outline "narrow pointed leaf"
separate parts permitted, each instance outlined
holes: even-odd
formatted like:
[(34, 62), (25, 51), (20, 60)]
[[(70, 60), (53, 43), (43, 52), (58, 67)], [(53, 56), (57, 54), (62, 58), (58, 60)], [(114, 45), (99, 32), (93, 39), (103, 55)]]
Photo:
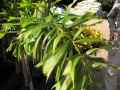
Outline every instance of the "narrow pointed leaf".
[(57, 46), (57, 45), (62, 37), (64, 36), (65, 32), (61, 32), (55, 39), (54, 41), (53, 48), (53, 53), (54, 51)]
[(68, 60), (68, 62), (63, 72), (63, 75), (66, 75), (71, 73), (72, 65), (72, 60), (70, 60), (72, 59)]
[[(75, 75), (74, 73), (75, 77), (74, 75), (75, 81), (74, 85), (75, 83), (74, 87), (75, 85), (75, 90), (76, 90), (76, 87), (77, 89), (79, 85), (77, 84), (80, 82), (80, 78), (82, 74), (83, 69), (83, 65), (82, 61), (78, 61), (77, 66), (75, 70)], [(78, 73), (78, 71), (79, 71), (79, 72)]]
[(27, 55), (29, 54), (29, 50), (28, 49), (30, 40), (29, 39), (25, 39), (27, 40), (24, 42), (26, 42), (24, 46), (24, 49)]
[(51, 38), (48, 42), (43, 48), (45, 48), (44, 51), (43, 59), (44, 59), (49, 55), (52, 53), (53, 53), (52, 50), (53, 46), (53, 42), (54, 42)]
[(67, 90), (67, 89), (71, 83), (71, 79), (69, 75), (67, 75), (65, 80), (64, 81), (60, 90)]
[(65, 25), (65, 24), (68, 20), (67, 21), (67, 17), (69, 13), (70, 9), (77, 0), (73, 0), (73, 2), (67, 7), (63, 20), (63, 25)]
[(35, 58), (36, 60), (38, 46), (43, 33), (41, 33), (37, 39), (34, 46), (33, 51), (33, 58)]
[(100, 48), (91, 48), (93, 49), (89, 49), (86, 53), (86, 55), (88, 55), (98, 50)]
[(104, 21), (100, 21), (93, 23), (87, 26), (94, 26), (98, 24), (100, 24)]
[(6, 33), (5, 31), (0, 31), (0, 39), (4, 37)]
[(71, 24), (66, 28), (71, 28), (79, 24), (81, 24), (85, 23), (85, 22), (93, 19), (98, 18), (96, 14), (94, 13), (86, 13), (85, 15), (81, 16), (77, 19)]
[(47, 36), (46, 34), (43, 40), (42, 46), (44, 46), (45, 43), (49, 36), (53, 34), (55, 31), (54, 29), (52, 30), (49, 32), (48, 32)]
[(96, 62), (106, 63), (105, 59), (104, 58), (96, 57), (87, 57), (86, 60), (88, 60)]
[(82, 79), (78, 85), (78, 88), (77, 86), (75, 90), (85, 90), (83, 88), (87, 80), (87, 76), (85, 74)]
[(52, 71), (61, 58), (64, 57), (65, 53), (67, 53), (67, 51), (69, 48), (70, 41), (68, 41), (64, 43), (58, 47), (59, 49), (59, 51), (55, 52), (55, 54), (50, 56), (52, 57), (48, 59), (43, 67), (43, 71), (45, 75), (46, 73), (47, 78), (47, 80), (50, 75)]
[(104, 70), (99, 68), (91, 68), (91, 70), (95, 72), (102, 73), (102, 74), (110, 76), (111, 75), (107, 74), (108, 73)]
[(64, 57), (59, 60), (61, 61), (59, 61), (56, 73), (56, 78), (55, 76), (57, 83), (59, 81), (61, 74), (62, 68), (63, 70), (63, 65), (66, 59), (67, 53), (66, 53)]
[(75, 82), (75, 73), (76, 67), (81, 57), (79, 54), (76, 54), (74, 57), (73, 64), (72, 64), (71, 77), (73, 85), (73, 88), (75, 88), (75, 84), (74, 86)]
[(24, 31), (20, 33), (23, 34), (25, 39), (29, 37), (28, 36), (32, 34), (37, 31), (41, 31), (42, 29), (43, 28), (51, 26), (53, 24), (45, 23), (39, 23), (39, 24), (32, 28)]
[(77, 31), (77, 32), (74, 36), (73, 40), (74, 40), (79, 36), (77, 35), (81, 35), (80, 34), (85, 28), (86, 27), (82, 27), (81, 29)]
[(104, 41), (102, 39), (98, 38), (87, 38), (83, 39), (75, 41), (76, 42), (82, 43), (87, 42), (85, 43), (92, 42), (97, 42)]
[(97, 62), (93, 64), (92, 63), (92, 67), (104, 66), (107, 65), (105, 63)]
[(13, 45), (16, 43), (10, 43), (10, 44), (6, 50), (6, 52), (11, 51), (13, 47)]
[(55, 88), (55, 90), (60, 90), (61, 87), (66, 78), (64, 75), (52, 88), (52, 89)]
[(107, 65), (115, 69), (120, 70), (120, 67), (118, 66), (113, 65), (108, 63)]

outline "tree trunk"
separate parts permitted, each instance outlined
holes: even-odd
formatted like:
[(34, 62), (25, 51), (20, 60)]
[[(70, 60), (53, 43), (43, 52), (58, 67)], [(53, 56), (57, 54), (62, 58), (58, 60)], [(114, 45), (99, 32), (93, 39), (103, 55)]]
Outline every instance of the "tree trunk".
[(24, 55), (24, 51), (22, 51), (21, 55), (22, 53), (21, 65), (22, 63), (22, 68), (24, 76), (25, 82), (25, 87), (29, 87), (29, 82), (27, 73), (25, 60)]
[(30, 86), (30, 90), (35, 90), (34, 87), (32, 80), (31, 74), (29, 66), (29, 62), (24, 52), (23, 50), (21, 54), (22, 54), (22, 58), (21, 62), (22, 60), (21, 64), (22, 62), (22, 67), (25, 80), (25, 85), (26, 87)]

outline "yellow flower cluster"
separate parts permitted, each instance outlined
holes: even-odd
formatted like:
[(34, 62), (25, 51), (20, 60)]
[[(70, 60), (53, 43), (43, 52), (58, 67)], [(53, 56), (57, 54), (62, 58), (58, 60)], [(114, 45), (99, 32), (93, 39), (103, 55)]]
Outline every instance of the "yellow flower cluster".
[(88, 38), (97, 37), (101, 38), (102, 39), (103, 39), (103, 35), (99, 30), (95, 30), (89, 27), (86, 27), (84, 31), (83, 31), (86, 35)]
[[(98, 30), (93, 29), (87, 26), (86, 26), (82, 33), (76, 38), (79, 40), (83, 38), (89, 38), (98, 37), (102, 39), (103, 39), (103, 34)], [(77, 46), (80, 48), (85, 49), (89, 48), (98, 47), (102, 44), (101, 42), (97, 42), (91, 43), (93, 42), (89, 43), (83, 42), (85, 43), (81, 43)], [(74, 36), (75, 34), (78, 30), (81, 30), (81, 27), (77, 26), (73, 27), (71, 31)]]

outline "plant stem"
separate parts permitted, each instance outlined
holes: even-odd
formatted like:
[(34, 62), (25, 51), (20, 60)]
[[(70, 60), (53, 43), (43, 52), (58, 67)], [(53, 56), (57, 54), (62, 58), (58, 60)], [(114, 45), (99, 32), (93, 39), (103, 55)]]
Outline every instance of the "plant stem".
[[(85, 59), (85, 57), (83, 61), (85, 68), (86, 66), (87, 73), (90, 81), (91, 87), (92, 85), (92, 81), (89, 71), (89, 67), (87, 66), (89, 66)], [(93, 86), (92, 89), (93, 90)]]
[(26, 87), (30, 86), (30, 90), (35, 90), (34, 87), (31, 75), (29, 66), (29, 62), (25, 54), (24, 50), (23, 49), (21, 55), (22, 53), (22, 61), (21, 59), (22, 63), (22, 67), (24, 75), (25, 81), (25, 85)]
[(28, 87), (29, 85), (29, 81), (28, 80), (26, 67), (24, 55), (24, 51), (22, 49), (22, 54), (21, 52), (22, 57), (21, 61), (22, 67), (23, 72), (25, 81), (25, 86)]
[(28, 59), (26, 57), (26, 66), (28, 77), (29, 82), (30, 86), (30, 90), (35, 90), (34, 87), (32, 79), (30, 70), (29, 63)]
[(75, 47), (75, 48), (80, 55), (81, 55), (81, 54), (74, 41), (72, 42)]

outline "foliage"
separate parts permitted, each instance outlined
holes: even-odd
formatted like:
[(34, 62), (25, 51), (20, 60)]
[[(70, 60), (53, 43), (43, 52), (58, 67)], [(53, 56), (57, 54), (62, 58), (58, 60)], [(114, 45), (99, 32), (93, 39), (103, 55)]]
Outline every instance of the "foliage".
[(102, 4), (102, 6), (103, 10), (109, 12), (112, 8), (116, 0), (96, 0)]
[[(115, 2), (117, 0), (103, 0), (105, 1), (101, 0), (98, 0), (98, 2), (102, 3), (103, 6), (107, 5), (110, 6), (112, 6)], [(111, 5), (111, 4), (112, 4), (112, 5)]]
[[(23, 1), (19, 3), (19, 7), (17, 12), (19, 12), (19, 16), (15, 17), (16, 16), (10, 16), (8, 20), (8, 23), (3, 23), (3, 28), (4, 28), (0, 33), (1, 38), (6, 34), (11, 32), (7, 30), (10, 27), (14, 27), (16, 32), (16, 35), (13, 40), (12, 40), (10, 45), (6, 51), (10, 51), (13, 50), (13, 55), (19, 59), (17, 60), (22, 60), (23, 58), (23, 54), (21, 54), (24, 50), (26, 58), (27, 57), (32, 56), (33, 58), (33, 62), (39, 61), (36, 65), (36, 67), (42, 67), (43, 71), (43, 72), (46, 76), (48, 81), (50, 75), (51, 75), (54, 71), (56, 84), (51, 88), (55, 88), (57, 90), (92, 90), (94, 86), (97, 86), (102, 90), (100, 81), (95, 77), (94, 72), (99, 72), (103, 74), (107, 74), (103, 70), (99, 68), (99, 67), (107, 64), (103, 58), (95, 58), (88, 56), (92, 53), (93, 53), (100, 48), (90, 48), (84, 53), (82, 52), (82, 48), (79, 47), (80, 43), (82, 44), (85, 43), (104, 42), (104, 41), (99, 32), (95, 34), (95, 33), (91, 34), (92, 32), (88, 30), (92, 30), (88, 27), (94, 25), (95, 25), (101, 22), (96, 22), (90, 25), (89, 26), (84, 25), (84, 22), (89, 21), (89, 20), (98, 18), (95, 13), (85, 13), (87, 14), (81, 16), (69, 14), (69, 11), (72, 6), (76, 1), (76, 0), (73, 1), (66, 9), (66, 10), (65, 14), (59, 14), (51, 11), (47, 4), (43, 1), (42, 3), (36, 2), (38, 3), (31, 3), (33, 2), (27, 0), (23, 0)], [(75, 28), (77, 27), (75, 26), (80, 26), (76, 32), (75, 30), (75, 32), (70, 29)], [(68, 25), (66, 23), (70, 20), (74, 22)], [(50, 5), (51, 6), (56, 5), (54, 4), (58, 2), (58, 0)], [(94, 36), (90, 38), (87, 34), (90, 34)], [(80, 39), (79, 40), (79, 35), (85, 36)], [(74, 54), (74, 49), (77, 53)], [(88, 63), (90, 62), (94, 63), (92, 64)], [(85, 32), (87, 36), (84, 35)], [(41, 54), (41, 51), (45, 51), (43, 52)], [(116, 67), (114, 66), (114, 68), (118, 68)], [(11, 33), (13, 32), (14, 33), (12, 30)]]

